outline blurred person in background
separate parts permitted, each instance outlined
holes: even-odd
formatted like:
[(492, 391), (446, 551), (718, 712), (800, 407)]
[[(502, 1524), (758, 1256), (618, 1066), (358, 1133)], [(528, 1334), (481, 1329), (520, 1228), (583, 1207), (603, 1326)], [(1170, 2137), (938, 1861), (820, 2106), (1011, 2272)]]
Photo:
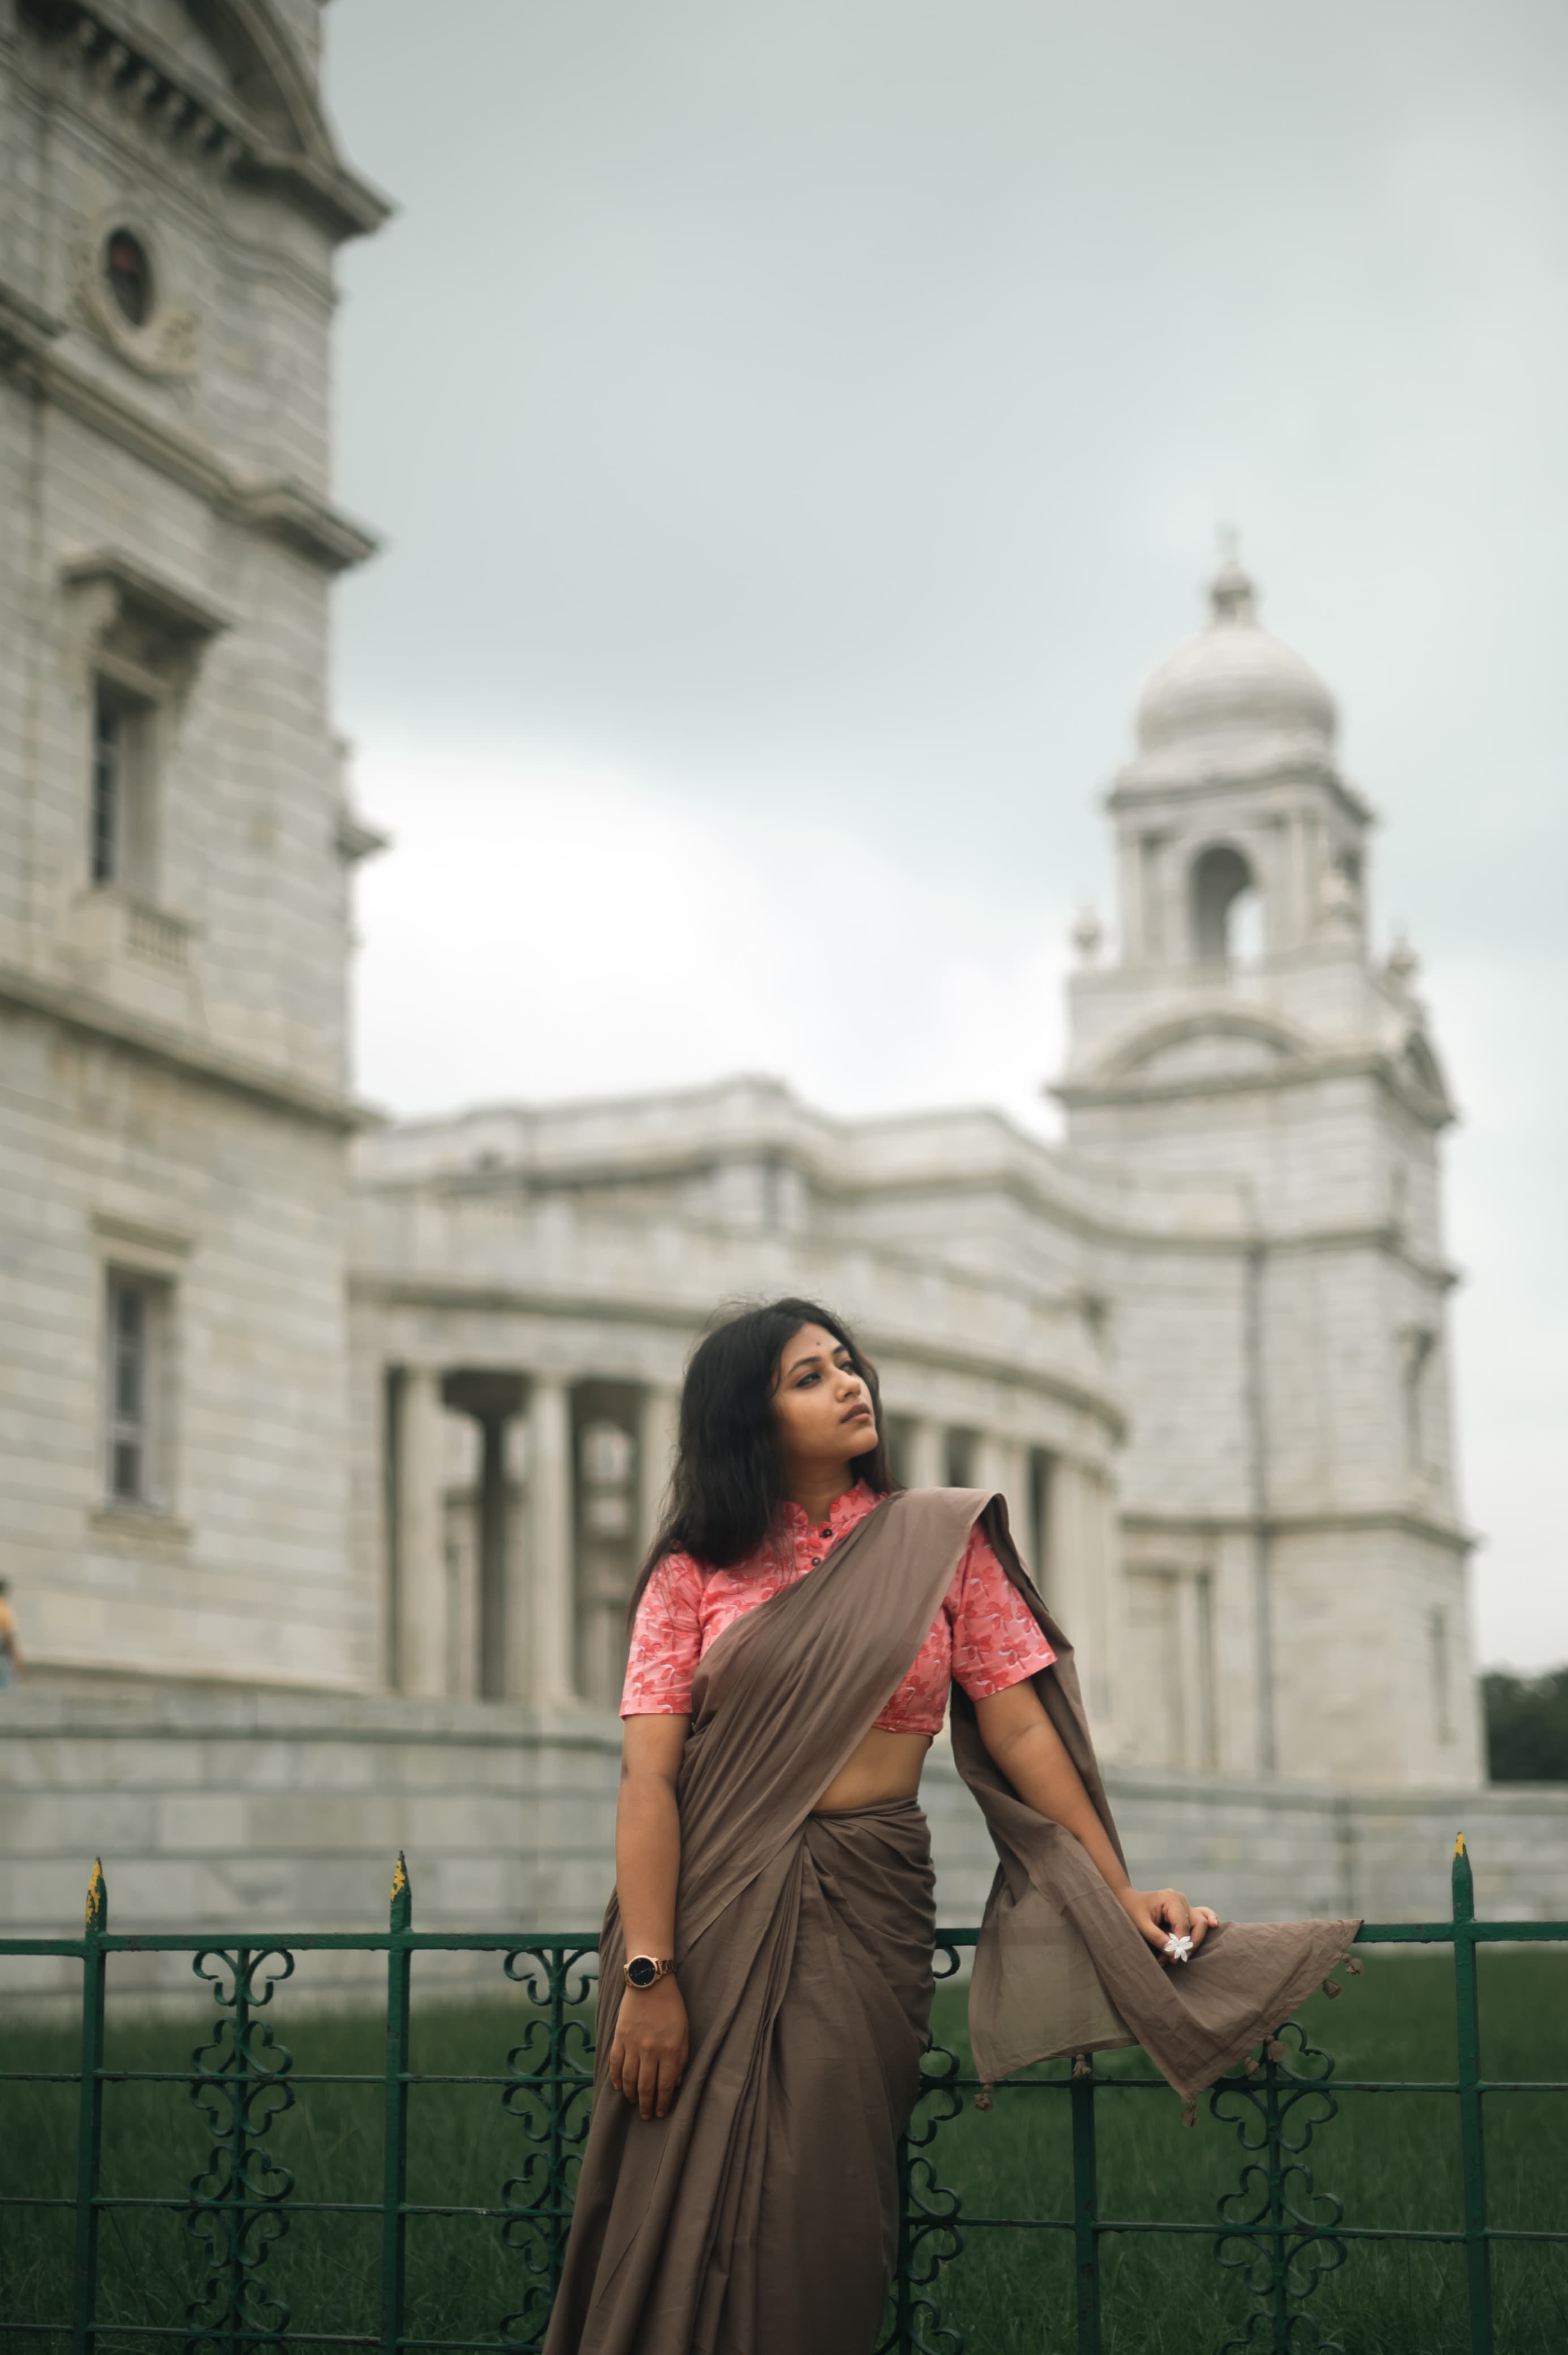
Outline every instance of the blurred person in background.
[(9, 1581), (0, 1577), (0, 1691), (11, 1686), (22, 1664), (22, 1657), (16, 1619), (9, 1602)]

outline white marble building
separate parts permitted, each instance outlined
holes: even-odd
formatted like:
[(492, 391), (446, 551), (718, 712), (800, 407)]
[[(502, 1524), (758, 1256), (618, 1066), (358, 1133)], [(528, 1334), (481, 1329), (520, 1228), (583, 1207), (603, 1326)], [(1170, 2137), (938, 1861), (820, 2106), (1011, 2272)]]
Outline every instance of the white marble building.
[[(879, 1361), (906, 1476), (997, 1484), (1081, 1651), (1104, 1752), (1127, 1770), (1426, 1790), (1473, 1786), (1479, 1771), (1447, 1397), (1436, 1138), (1451, 1114), (1404, 953), (1375, 957), (1364, 930), (1366, 805), (1338, 773), (1328, 691), (1256, 623), (1249, 583), (1227, 562), (1203, 630), (1153, 677), (1109, 805), (1120, 855), (1115, 955), (1084, 921), (1057, 1148), (983, 1111), (828, 1120), (765, 1078), (626, 1103), (482, 1109), (440, 1122), (378, 1127), (351, 1101), (344, 1043), (348, 868), (377, 841), (347, 805), (327, 701), (328, 587), (372, 542), (330, 502), (332, 252), (386, 210), (339, 155), (316, 95), (318, 0), (0, 0), (0, 1435), (5, 1563), (34, 1667), (33, 1703), (167, 1715), (182, 1693), (287, 1716), (291, 1695), (347, 1756), (368, 1709), (384, 1748), (401, 1697), (422, 1742), (448, 1707), (499, 1741), (608, 1741), (626, 1584), (657, 1507), (683, 1357), (716, 1301), (788, 1289), (823, 1295), (858, 1322)], [(49, 1918), (52, 1881), (21, 1904)]]
[(1206, 627), (1155, 673), (1137, 709), (1136, 749), (1109, 795), (1119, 850), (1118, 956), (1104, 964), (1097, 923), (1082, 923), (1060, 1148), (983, 1111), (835, 1122), (765, 1079), (618, 1103), (495, 1108), (374, 1132), (357, 1142), (352, 1284), (360, 1577), (385, 1598), (383, 1671), (410, 1693), (613, 1700), (625, 1589), (654, 1518), (680, 1363), (697, 1323), (718, 1298), (792, 1289), (829, 1299), (859, 1323), (880, 1362), (904, 1476), (997, 1485), (1082, 1654), (1103, 1748), (1125, 1764), (1367, 1785), (1472, 1785), (1479, 1775), (1464, 1590), (1467, 1541), (1454, 1502), (1435, 1138), (1452, 1114), (1412, 984), (1410, 953), (1373, 959), (1363, 918), (1368, 806), (1337, 771), (1331, 699), (1307, 666), (1258, 625), (1252, 586), (1232, 559), (1214, 581)]
[(0, 1478), (6, 1567), (39, 1668), (352, 1684), (363, 1674), (365, 1614), (344, 1567), (348, 1486), (345, 1142), (357, 1123), (346, 1068), (347, 868), (368, 840), (347, 810), (327, 696), (328, 598), (333, 577), (374, 545), (330, 504), (329, 441), (334, 250), (388, 209), (340, 159), (316, 96), (316, 0), (117, 1), (0, 0)]

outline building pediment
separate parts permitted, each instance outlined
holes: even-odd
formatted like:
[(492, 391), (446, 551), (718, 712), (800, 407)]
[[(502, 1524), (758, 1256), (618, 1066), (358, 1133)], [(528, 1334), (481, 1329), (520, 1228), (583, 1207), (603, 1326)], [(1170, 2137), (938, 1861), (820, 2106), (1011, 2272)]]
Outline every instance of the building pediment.
[(24, 17), (45, 37), (67, 44), (97, 83), (133, 105), (170, 139), (222, 157), (236, 175), (275, 186), (323, 218), (339, 237), (369, 231), (386, 218), (391, 208), (379, 191), (349, 169), (339, 153), (314, 80), (271, 0), (24, 0)]
[(1226, 1006), (1195, 1007), (1151, 1022), (1147, 1020), (1104, 1042), (1091, 1062), (1078, 1064), (1072, 1074), (1073, 1088), (1167, 1086), (1204, 1079), (1267, 1076), (1312, 1054), (1312, 1041), (1273, 1013)]
[(1051, 1094), (1069, 1106), (1295, 1085), (1353, 1071), (1372, 1074), (1397, 1095), (1419, 1120), (1436, 1129), (1457, 1116), (1439, 1060), (1419, 1022), (1392, 1037), (1340, 1040), (1315, 1038), (1267, 1010), (1209, 1005), (1124, 1028), (1076, 1060)]

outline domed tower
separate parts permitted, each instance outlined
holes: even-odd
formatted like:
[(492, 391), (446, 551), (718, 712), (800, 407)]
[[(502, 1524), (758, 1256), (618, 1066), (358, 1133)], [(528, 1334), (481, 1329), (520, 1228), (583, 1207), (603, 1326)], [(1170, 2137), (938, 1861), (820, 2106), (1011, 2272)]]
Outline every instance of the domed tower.
[[(1145, 1725), (1147, 1761), (1366, 1784), (1469, 1784), (1480, 1772), (1464, 1590), (1467, 1539), (1456, 1512), (1450, 1426), (1437, 1139), (1454, 1114), (1403, 946), (1381, 964), (1370, 952), (1365, 901), (1371, 808), (1339, 770), (1333, 698), (1308, 664), (1260, 626), (1254, 586), (1232, 554), (1211, 583), (1207, 625), (1155, 670), (1137, 706), (1136, 750), (1109, 793), (1119, 857), (1119, 955), (1101, 965), (1096, 925), (1081, 926), (1063, 1100), (1071, 1157), (1114, 1180), (1136, 1236), (1116, 1253), (1107, 1287), (1132, 1424), (1124, 1486), (1125, 1625), (1131, 1722)], [(1202, 1625), (1208, 1752), (1158, 1732), (1178, 1625)]]

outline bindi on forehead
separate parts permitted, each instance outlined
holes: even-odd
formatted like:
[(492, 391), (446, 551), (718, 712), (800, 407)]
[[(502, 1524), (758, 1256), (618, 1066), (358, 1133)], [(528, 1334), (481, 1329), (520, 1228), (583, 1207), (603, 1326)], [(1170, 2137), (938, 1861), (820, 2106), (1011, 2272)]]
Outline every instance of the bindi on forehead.
[[(782, 1354), (782, 1368), (785, 1378), (805, 1367), (849, 1357), (846, 1345), (819, 1328), (805, 1327), (794, 1337)], [(814, 1341), (806, 1337), (816, 1329), (821, 1337)]]

